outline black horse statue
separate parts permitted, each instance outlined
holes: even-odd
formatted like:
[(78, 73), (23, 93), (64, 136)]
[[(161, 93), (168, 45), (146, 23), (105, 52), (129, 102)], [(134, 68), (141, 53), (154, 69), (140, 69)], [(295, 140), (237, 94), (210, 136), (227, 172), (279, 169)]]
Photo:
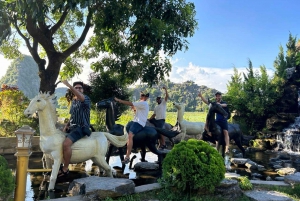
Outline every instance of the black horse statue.
[[(143, 130), (135, 135), (134, 134), (133, 141), (133, 149), (141, 148), (141, 161), (146, 162), (145, 158), (146, 154), (146, 147), (152, 152), (158, 156), (158, 162), (161, 164), (163, 157), (166, 154), (156, 149), (156, 143), (159, 138), (160, 133), (161, 134), (171, 139), (181, 132), (171, 130), (167, 130), (159, 128), (153, 127), (145, 126)], [(97, 109), (106, 109), (106, 126), (109, 133), (116, 135), (123, 135), (124, 131), (124, 126), (119, 124), (115, 124), (115, 122), (120, 116), (114, 98), (110, 98), (101, 101), (96, 104)], [(109, 159), (113, 150), (114, 146), (111, 144), (108, 151), (106, 161), (109, 162)], [(121, 161), (124, 160), (123, 152), (122, 148), (119, 148), (120, 155)], [(127, 133), (132, 122), (130, 122), (126, 125), (126, 129)]]
[[(213, 143), (219, 142), (218, 143), (217, 151), (218, 150), (219, 150), (221, 144), (222, 146), (222, 155), (224, 158), (225, 154), (225, 145), (224, 134), (220, 127), (215, 121), (215, 113), (217, 113), (221, 114), (225, 117), (227, 117), (227, 113), (220, 105), (215, 102), (210, 102), (209, 109), (207, 116), (207, 118), (208, 128), (212, 135), (213, 136), (208, 135), (207, 131), (204, 131), (202, 135), (202, 139), (205, 141), (209, 141)], [(243, 158), (245, 155), (245, 150), (242, 145), (242, 139), (243, 137), (242, 132), (238, 124), (232, 124), (228, 123), (228, 131), (230, 140), (234, 140), (234, 141), (241, 151), (243, 155)]]

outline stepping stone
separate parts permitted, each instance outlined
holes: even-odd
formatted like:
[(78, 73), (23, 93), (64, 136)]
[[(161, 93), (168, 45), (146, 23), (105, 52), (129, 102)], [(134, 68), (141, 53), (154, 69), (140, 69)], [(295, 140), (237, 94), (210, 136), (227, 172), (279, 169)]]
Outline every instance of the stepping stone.
[(264, 191), (255, 190), (251, 191), (246, 191), (244, 194), (252, 200), (255, 201), (292, 201), (294, 200), (290, 198), (282, 193), (281, 193), (274, 191)]

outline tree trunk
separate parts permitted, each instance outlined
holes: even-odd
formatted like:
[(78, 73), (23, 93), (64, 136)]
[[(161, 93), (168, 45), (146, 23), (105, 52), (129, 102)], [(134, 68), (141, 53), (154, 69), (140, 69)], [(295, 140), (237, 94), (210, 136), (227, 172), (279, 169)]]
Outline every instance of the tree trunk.
[[(47, 68), (41, 68), (39, 65), (39, 77), (41, 78), (40, 83), (40, 87), (39, 91), (42, 92), (50, 92), (50, 94), (53, 94), (55, 91), (56, 86), (55, 84), (59, 75), (60, 70), (62, 63), (62, 59), (59, 57), (51, 57), (53, 58), (49, 58), (49, 62)], [(41, 69), (45, 69), (46, 70), (41, 70)], [(39, 64), (42, 65), (44, 64)]]

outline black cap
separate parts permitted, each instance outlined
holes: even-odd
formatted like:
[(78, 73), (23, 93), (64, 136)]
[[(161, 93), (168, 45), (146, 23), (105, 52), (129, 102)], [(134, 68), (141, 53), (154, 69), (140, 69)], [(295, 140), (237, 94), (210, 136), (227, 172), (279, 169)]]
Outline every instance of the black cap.
[(217, 95), (222, 95), (222, 93), (218, 91), (218, 92), (215, 93), (215, 97)]
[(75, 81), (77, 82), (73, 82), (73, 87), (79, 84), (79, 86), (80, 84), (83, 88), (84, 86), (83, 82), (79, 81)]
[(149, 97), (149, 93), (148, 93), (141, 91), (140, 94), (140, 96), (144, 96)]

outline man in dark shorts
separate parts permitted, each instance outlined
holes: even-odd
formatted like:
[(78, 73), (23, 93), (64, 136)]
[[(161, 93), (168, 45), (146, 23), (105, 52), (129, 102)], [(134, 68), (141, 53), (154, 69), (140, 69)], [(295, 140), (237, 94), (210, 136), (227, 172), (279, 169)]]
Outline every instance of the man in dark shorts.
[(69, 172), (68, 165), (69, 167), (71, 157), (72, 155), (72, 151), (71, 147), (73, 143), (74, 143), (85, 136), (90, 136), (91, 132), (89, 129), (90, 127), (90, 116), (91, 102), (88, 96), (83, 94), (83, 89), (84, 85), (83, 82), (73, 82), (73, 86), (69, 84), (67, 80), (62, 81), (62, 83), (65, 84), (74, 95), (71, 105), (70, 112), (71, 115), (70, 120), (67, 124), (64, 129), (65, 132), (69, 132), (67, 136), (63, 143), (63, 152), (64, 166), (61, 166), (60, 170), (58, 174), (58, 177), (67, 175)]
[[(225, 147), (225, 153), (227, 154), (229, 151), (229, 141), (228, 126), (227, 117), (226, 119), (223, 115), (216, 113), (216, 122), (221, 128), (224, 134), (225, 142), (226, 146)], [(222, 96), (221, 92), (217, 92), (215, 93), (215, 97), (216, 103), (217, 103), (221, 105), (225, 111), (228, 111), (227, 107), (227, 103), (226, 102), (222, 100)], [(202, 95), (200, 91), (198, 95), (202, 100), (204, 103), (209, 104), (208, 101)], [(206, 127), (205, 129), (207, 129), (207, 124)]]
[[(156, 101), (158, 105), (155, 107), (153, 115), (151, 116), (149, 120), (154, 126), (162, 129), (165, 123), (166, 115), (167, 101), (169, 97), (168, 94), (167, 88), (164, 85), (163, 89), (165, 90), (165, 96), (162, 100), (162, 98), (157, 96)], [(162, 149), (168, 148), (167, 147), (165, 143), (165, 139), (163, 135), (161, 133), (160, 135), (159, 144), (159, 148)]]
[(127, 145), (127, 150), (126, 155), (124, 161), (122, 161), (123, 164), (127, 164), (130, 160), (130, 156), (133, 145), (133, 139), (134, 135), (141, 131), (144, 127), (145, 127), (149, 111), (149, 106), (147, 101), (149, 97), (149, 93), (140, 92), (140, 101), (134, 102), (127, 101), (116, 98), (115, 99), (117, 102), (134, 107), (135, 113), (134, 119), (133, 120), (133, 124), (130, 126), (129, 131)]

